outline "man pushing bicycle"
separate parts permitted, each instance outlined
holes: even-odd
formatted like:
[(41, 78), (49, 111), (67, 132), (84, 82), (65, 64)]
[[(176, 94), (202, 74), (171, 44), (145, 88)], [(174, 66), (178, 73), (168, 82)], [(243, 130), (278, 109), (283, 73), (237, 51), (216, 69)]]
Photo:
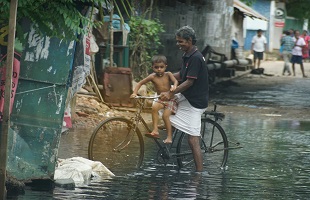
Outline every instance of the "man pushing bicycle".
[(198, 50), (195, 44), (197, 40), (195, 32), (190, 26), (185, 26), (176, 31), (176, 39), (179, 49), (183, 51), (184, 53), (182, 57), (183, 63), (180, 71), (174, 74), (175, 78), (179, 81), (180, 84), (174, 91), (162, 92), (160, 96), (161, 100), (168, 100), (175, 97), (179, 105), (177, 112), (175, 115), (170, 116), (171, 124), (176, 128), (188, 134), (188, 142), (192, 151), (197, 172), (201, 172), (203, 169), (203, 161), (202, 154), (199, 143), (200, 139), (201, 120), (201, 115), (206, 109), (208, 105), (209, 86), (208, 83), (208, 73), (204, 57)]

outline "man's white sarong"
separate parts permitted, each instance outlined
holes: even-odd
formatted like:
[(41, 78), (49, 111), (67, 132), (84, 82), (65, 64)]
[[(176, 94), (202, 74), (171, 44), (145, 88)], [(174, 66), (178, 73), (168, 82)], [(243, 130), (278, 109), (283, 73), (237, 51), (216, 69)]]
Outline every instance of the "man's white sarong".
[(176, 98), (179, 104), (178, 107), (176, 114), (170, 116), (170, 120), (172, 125), (173, 126), (181, 131), (193, 136), (200, 136), (201, 124), (201, 117), (202, 113), (207, 109), (199, 109), (192, 106), (185, 97), (181, 94), (175, 94)]

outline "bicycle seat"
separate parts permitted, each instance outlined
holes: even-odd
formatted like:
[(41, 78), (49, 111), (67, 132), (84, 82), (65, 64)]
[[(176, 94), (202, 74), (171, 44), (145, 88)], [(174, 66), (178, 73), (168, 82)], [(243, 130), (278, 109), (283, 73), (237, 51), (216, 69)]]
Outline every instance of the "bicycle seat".
[(217, 119), (223, 120), (225, 118), (225, 114), (223, 113), (212, 111), (206, 111), (204, 112), (205, 116), (209, 115), (213, 116)]

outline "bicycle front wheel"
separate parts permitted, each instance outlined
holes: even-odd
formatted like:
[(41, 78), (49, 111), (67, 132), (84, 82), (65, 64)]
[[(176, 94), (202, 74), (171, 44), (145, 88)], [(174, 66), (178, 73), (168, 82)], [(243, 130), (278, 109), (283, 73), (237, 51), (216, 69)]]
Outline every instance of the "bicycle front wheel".
[[(215, 173), (223, 170), (226, 164), (228, 156), (228, 143), (226, 135), (222, 127), (216, 122), (208, 118), (203, 118), (201, 121), (201, 132), (200, 147), (202, 152), (204, 165), (205, 170), (211, 173)], [(188, 134), (182, 133), (179, 140), (177, 147), (177, 160), (179, 168), (190, 169), (195, 167), (192, 153), (190, 147), (188, 143)]]
[(93, 133), (89, 142), (88, 153), (88, 157), (92, 160), (99, 161), (115, 174), (120, 174), (127, 173), (135, 169), (140, 167), (142, 163), (144, 155), (144, 145), (143, 138), (138, 128), (134, 130), (134, 126), (132, 122), (125, 118), (117, 117), (107, 119), (98, 125), (95, 129)]

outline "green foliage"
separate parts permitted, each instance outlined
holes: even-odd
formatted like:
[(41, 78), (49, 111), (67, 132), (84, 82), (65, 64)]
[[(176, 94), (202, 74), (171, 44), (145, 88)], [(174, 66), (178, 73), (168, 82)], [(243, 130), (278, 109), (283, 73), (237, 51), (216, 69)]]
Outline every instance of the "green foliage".
[(239, 0), (245, 3), (246, 5), (250, 6), (257, 0)]
[[(76, 34), (86, 33), (84, 28), (88, 25), (94, 26), (95, 24), (87, 17), (82, 15), (78, 9), (81, 8), (81, 3), (87, 3), (90, 5), (94, 4), (92, 0), (82, 0), (78, 1), (72, 0), (59, 0), (55, 1), (47, 0), (21, 0), (18, 2), (17, 17), (17, 23), (19, 23), (22, 19), (26, 18), (30, 20), (35, 24), (36, 24), (35, 28), (38, 34), (45, 34), (51, 37), (55, 37), (69, 40), (76, 39)], [(10, 1), (0, 0), (0, 20), (8, 23), (9, 15), (9, 11)], [(21, 36), (20, 27), (17, 27), (17, 36)], [(96, 0), (97, 3), (101, 2), (105, 2), (105, 0)]]
[(130, 20), (130, 24), (131, 30), (130, 35), (130, 46), (131, 54), (130, 61), (133, 74), (135, 80), (140, 80), (148, 75), (148, 71), (151, 65), (151, 57), (157, 53), (157, 49), (161, 46), (160, 38), (160, 34), (164, 32), (163, 25), (156, 19), (145, 19), (142, 17), (136, 16), (132, 16)]
[(310, 19), (309, 0), (298, 0), (300, 1), (292, 0), (287, 0), (286, 7), (287, 11), (287, 15), (293, 17), (297, 18), (298, 19)]

